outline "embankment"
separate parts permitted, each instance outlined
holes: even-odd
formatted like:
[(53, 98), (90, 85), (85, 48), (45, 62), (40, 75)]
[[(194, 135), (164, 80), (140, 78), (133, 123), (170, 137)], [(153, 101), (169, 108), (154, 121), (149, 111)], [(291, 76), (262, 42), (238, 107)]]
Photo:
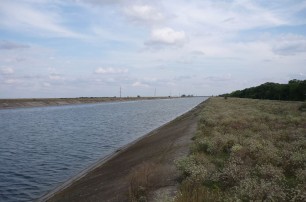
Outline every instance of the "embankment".
[[(34, 107), (55, 106), (64, 105), (83, 104), (90, 103), (109, 102), (130, 101), (142, 100), (159, 99), (169, 99), (169, 97), (121, 97), (123, 98), (117, 97), (82, 97), (80, 98), (38, 98), (16, 99), (0, 99), (0, 110), (3, 109), (21, 108)], [(170, 98), (174, 98), (176, 97), (172, 97)]]
[(153, 131), (134, 142), (118, 150), (117, 152), (103, 160), (90, 169), (71, 180), (47, 195), (40, 199), (40, 201), (134, 201), (145, 198), (150, 201), (154, 199), (158, 201), (159, 197), (174, 196), (178, 187), (177, 179), (179, 175), (173, 161), (188, 154), (191, 139), (196, 130), (200, 111), (203, 108), (204, 102), (195, 108), (165, 125)]

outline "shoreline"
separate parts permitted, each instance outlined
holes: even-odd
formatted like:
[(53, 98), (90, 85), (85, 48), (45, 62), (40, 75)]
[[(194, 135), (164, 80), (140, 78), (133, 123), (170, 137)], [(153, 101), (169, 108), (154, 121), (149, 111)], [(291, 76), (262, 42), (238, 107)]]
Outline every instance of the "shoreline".
[(54, 189), (47, 193), (37, 200), (37, 202), (46, 201), (53, 197), (53, 196), (67, 188), (75, 182), (79, 180), (83, 177), (88, 174), (92, 171), (101, 166), (105, 163), (123, 152), (130, 147), (136, 144), (143, 139), (148, 137), (148, 136), (152, 135), (159, 130), (182, 116), (183, 116), (193, 110), (194, 108), (190, 110), (170, 121), (151, 131), (127, 144), (120, 147), (113, 152), (107, 155), (91, 165), (83, 170), (79, 173), (69, 179)]
[[(196, 129), (198, 118), (198, 114), (206, 100), (203, 101), (203, 102), (171, 121), (159, 127), (139, 138), (121, 147), (114, 152), (97, 161), (97, 162), (85, 169), (78, 174), (41, 197), (36, 201), (82, 201), (87, 200), (89, 196), (91, 201), (98, 201), (97, 198), (109, 201), (117, 201), (119, 198), (124, 201), (127, 200), (126, 191), (128, 191), (128, 181), (127, 176), (136, 170), (146, 162), (156, 162), (156, 159), (169, 159), (173, 158), (176, 159), (183, 155), (177, 153), (182, 153), (186, 156), (189, 150), (189, 145)], [(176, 184), (177, 173), (170, 173), (173, 174), (171, 181), (172, 184)], [(177, 172), (173, 170), (174, 164), (172, 159), (170, 163), (172, 168), (165, 172)], [(115, 188), (109, 189), (107, 184), (119, 185)], [(115, 200), (111, 199), (118, 190), (121, 195), (117, 195)], [(94, 191), (102, 188), (96, 184), (101, 184), (104, 189), (96, 192)], [(177, 132), (181, 132), (180, 136), (175, 134), (173, 130)], [(108, 174), (112, 174), (115, 179), (108, 177)], [(117, 176), (116, 173), (122, 173), (123, 171), (124, 175)], [(133, 161), (132, 165), (128, 165), (126, 162)], [(84, 198), (80, 197), (82, 195), (89, 195)], [(163, 167), (162, 162), (159, 162), (161, 168)], [(180, 139), (184, 139), (183, 143)], [(173, 157), (172, 153), (176, 153)], [(178, 150), (174, 147), (179, 147)], [(171, 185), (172, 189), (173, 192), (173, 185)], [(176, 150), (174, 152), (169, 150)], [(119, 158), (121, 161), (117, 162)], [(88, 192), (95, 192), (89, 194)], [(182, 143), (182, 149), (180, 147)], [(154, 192), (152, 189), (150, 192)], [(161, 157), (161, 152), (163, 153)], [(169, 161), (166, 166), (168, 166)]]
[(179, 97), (120, 97), (82, 97), (80, 98), (36, 98), (14, 99), (0, 99), (0, 110), (7, 109), (28, 108), (38, 107), (57, 106), (71, 105), (84, 104), (90, 104), (108, 102), (121, 102), (134, 101), (147, 100), (164, 99), (168, 99), (181, 98)]

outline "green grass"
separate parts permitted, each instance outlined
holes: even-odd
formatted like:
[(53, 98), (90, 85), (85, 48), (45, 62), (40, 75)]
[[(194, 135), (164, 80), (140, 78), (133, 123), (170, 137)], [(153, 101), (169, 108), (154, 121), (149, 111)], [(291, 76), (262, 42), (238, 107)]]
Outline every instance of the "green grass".
[(192, 145), (190, 155), (176, 162), (183, 178), (178, 195), (175, 199), (177, 202), (190, 201), (300, 201), (306, 201), (306, 120), (305, 103), (299, 102), (287, 102), (231, 98), (210, 98), (203, 109), (196, 134)]

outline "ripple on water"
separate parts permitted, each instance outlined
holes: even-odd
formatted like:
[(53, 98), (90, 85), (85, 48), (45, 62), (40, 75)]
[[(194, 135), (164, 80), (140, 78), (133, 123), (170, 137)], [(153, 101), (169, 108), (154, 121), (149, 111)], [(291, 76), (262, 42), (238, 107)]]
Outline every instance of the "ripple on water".
[(32, 201), (64, 181), (75, 175), (90, 165), (124, 145), (140, 137), (146, 133), (156, 128), (187, 111), (205, 99), (203, 98), (195, 98), (191, 99), (183, 99), (161, 100), (115, 103), (105, 103), (82, 105), (3, 110), (0, 110), (0, 201), (14, 202), (17, 201)]

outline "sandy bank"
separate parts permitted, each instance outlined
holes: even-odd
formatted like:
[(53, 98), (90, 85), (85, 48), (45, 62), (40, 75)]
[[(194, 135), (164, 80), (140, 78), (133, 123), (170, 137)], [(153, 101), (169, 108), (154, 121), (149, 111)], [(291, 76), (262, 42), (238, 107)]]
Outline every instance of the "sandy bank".
[[(0, 99), (0, 110), (3, 109), (21, 108), (32, 107), (56, 106), (63, 105), (83, 104), (90, 103), (109, 102), (130, 101), (142, 100), (161, 99), (169, 99), (169, 97), (126, 97), (122, 98), (112, 97), (85, 97), (83, 98), (38, 98), (16, 99)], [(175, 97), (170, 97), (173, 98), (177, 98)]]
[(142, 138), (134, 142), (119, 150), (111, 156), (103, 160), (98, 164), (87, 172), (80, 174), (77, 179), (74, 179), (45, 196), (41, 201), (127, 201), (133, 197), (138, 197), (142, 195), (150, 200), (157, 199), (166, 195), (173, 196), (176, 191), (178, 174), (174, 164), (174, 160), (187, 155), (192, 136), (196, 130), (198, 119), (198, 115), (204, 104), (202, 103), (192, 110), (163, 126), (151, 132)]

